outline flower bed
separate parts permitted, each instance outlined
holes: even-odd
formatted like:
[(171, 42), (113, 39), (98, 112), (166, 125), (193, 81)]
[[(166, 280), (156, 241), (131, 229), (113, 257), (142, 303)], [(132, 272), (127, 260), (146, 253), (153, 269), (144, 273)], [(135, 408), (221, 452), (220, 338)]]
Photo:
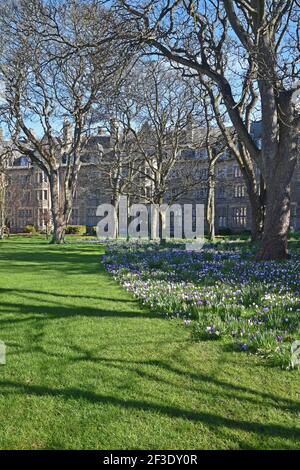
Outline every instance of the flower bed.
[(155, 312), (170, 317), (181, 317), (186, 325), (191, 325), (193, 338), (197, 340), (211, 339), (220, 340), (229, 340), (236, 349), (260, 354), (283, 366), (288, 366), (291, 358), (290, 348), (293, 341), (300, 338), (300, 256), (294, 253), (289, 261), (281, 262), (254, 262), (251, 250), (241, 249), (235, 244), (214, 247), (207, 245), (201, 252), (187, 252), (179, 245), (171, 245), (164, 249), (155, 244), (131, 243), (116, 243), (109, 246), (104, 261), (107, 270), (130, 292)]

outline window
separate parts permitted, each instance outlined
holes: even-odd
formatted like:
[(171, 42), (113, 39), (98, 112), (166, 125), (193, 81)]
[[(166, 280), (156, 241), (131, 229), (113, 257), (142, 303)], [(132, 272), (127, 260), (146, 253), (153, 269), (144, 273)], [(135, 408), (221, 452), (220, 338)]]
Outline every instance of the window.
[(237, 166), (234, 166), (233, 171), (234, 177), (237, 178), (242, 176), (241, 170), (239, 166), (235, 165)]
[(247, 223), (247, 208), (245, 207), (238, 207), (232, 209), (232, 215), (233, 225), (237, 226), (238, 227), (245, 227)]
[(226, 168), (220, 168), (220, 166), (217, 170), (217, 176), (218, 178), (222, 178), (226, 176), (225, 169)]
[(87, 208), (86, 215), (86, 225), (89, 226), (93, 226), (97, 225), (96, 209), (94, 208)]
[(41, 172), (37, 174), (37, 180), (38, 184), (42, 184), (47, 181), (47, 178), (44, 172)]
[(20, 156), (20, 166), (25, 167), (27, 167), (29, 165), (29, 161), (27, 157), (26, 156), (22, 156), (21, 158)]
[(44, 200), (48, 200), (48, 191), (46, 190), (44, 190)]
[(238, 198), (245, 197), (245, 186), (243, 185), (236, 185), (235, 187), (234, 194), (235, 198)]
[(206, 179), (207, 179), (208, 175), (208, 171), (207, 169), (203, 169), (201, 173), (201, 178)]
[(218, 220), (218, 224), (220, 228), (223, 228), (227, 226), (227, 217), (225, 216), (219, 216)]
[(23, 186), (25, 186), (28, 180), (28, 176), (26, 175), (20, 175), (19, 178), (20, 184)]
[(31, 192), (29, 191), (25, 191), (24, 193), (24, 197), (23, 199), (25, 203), (27, 202), (28, 204), (31, 200)]
[(47, 209), (39, 209), (38, 214), (38, 227), (45, 229), (46, 228), (50, 226), (51, 220), (51, 212)]
[(26, 156), (22, 156), (18, 158), (15, 158), (13, 161), (13, 166), (18, 166), (25, 167), (29, 166), (29, 160)]
[(221, 186), (217, 188), (217, 197), (220, 198), (225, 198), (226, 196), (226, 188), (223, 186)]
[(207, 149), (205, 148), (201, 149), (195, 151), (195, 155), (197, 158), (206, 159), (207, 159)]
[(181, 157), (184, 158), (188, 159), (191, 158), (195, 158), (196, 152), (192, 149), (185, 149), (181, 151)]
[(208, 170), (206, 168), (202, 169), (197, 168), (199, 169), (194, 170), (194, 176), (198, 177), (200, 179), (207, 179), (208, 174)]
[(72, 225), (78, 225), (79, 223), (79, 209), (77, 208), (73, 208), (72, 211), (71, 219), (72, 221)]
[(201, 188), (199, 189), (195, 191), (194, 191), (193, 195), (195, 200), (197, 200), (205, 198), (207, 196), (207, 192), (208, 192), (207, 188)]
[(218, 224), (219, 228), (223, 228), (227, 227), (227, 208), (225, 207), (219, 207), (217, 211), (218, 219)]
[(23, 227), (23, 226), (28, 225), (32, 223), (32, 210), (30, 209), (21, 209), (18, 211), (19, 225)]

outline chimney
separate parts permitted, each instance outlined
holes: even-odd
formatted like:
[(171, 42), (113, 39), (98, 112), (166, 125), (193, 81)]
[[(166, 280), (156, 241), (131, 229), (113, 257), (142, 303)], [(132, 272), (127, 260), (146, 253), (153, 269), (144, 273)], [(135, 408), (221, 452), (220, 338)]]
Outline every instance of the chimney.
[(193, 144), (194, 142), (194, 137), (195, 125), (192, 114), (190, 112), (187, 118), (186, 131), (186, 143), (189, 144)]
[(118, 120), (114, 118), (111, 118), (110, 121), (110, 134), (112, 138), (117, 138), (119, 134), (120, 128)]
[(65, 147), (68, 147), (72, 142), (72, 125), (68, 119), (66, 118), (64, 119), (63, 128), (63, 140)]

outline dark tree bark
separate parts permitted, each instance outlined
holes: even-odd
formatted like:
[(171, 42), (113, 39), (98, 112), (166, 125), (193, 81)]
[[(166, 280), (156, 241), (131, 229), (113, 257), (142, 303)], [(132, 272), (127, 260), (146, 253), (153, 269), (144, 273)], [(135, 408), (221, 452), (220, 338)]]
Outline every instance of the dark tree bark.
[(268, 190), (266, 196), (266, 211), (263, 234), (260, 248), (256, 256), (257, 260), (284, 259), (288, 257), (288, 234), (290, 226), (290, 180), (293, 173), (296, 162), (296, 158), (289, 162), (285, 161), (282, 157), (278, 156), (279, 166), (272, 166), (268, 172), (267, 184)]

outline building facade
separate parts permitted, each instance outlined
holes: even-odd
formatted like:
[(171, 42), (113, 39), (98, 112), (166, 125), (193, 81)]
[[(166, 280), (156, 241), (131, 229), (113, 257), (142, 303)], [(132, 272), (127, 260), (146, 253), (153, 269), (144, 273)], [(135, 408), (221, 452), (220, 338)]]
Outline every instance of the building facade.
[[(23, 232), (27, 225), (34, 225), (38, 231), (45, 231), (51, 220), (51, 198), (49, 184), (46, 176), (36, 165), (31, 163), (27, 157), (18, 155), (8, 161), (5, 172), (7, 181), (6, 196), (6, 216), (11, 232)], [(215, 210), (216, 214), (215, 222), (217, 233), (226, 230), (237, 232), (247, 231), (251, 229), (251, 211), (245, 184), (238, 163), (226, 150), (218, 160), (216, 166)], [(99, 204), (111, 202), (112, 193), (108, 176), (98, 164), (93, 152), (100, 147), (109, 154), (112, 144), (112, 138), (110, 134), (99, 133), (94, 139), (93, 145), (87, 145), (83, 158), (71, 218), (68, 224), (86, 226), (88, 230), (97, 224), (99, 220), (96, 215), (96, 210)], [(170, 172), (169, 177), (169, 186), (165, 196), (165, 202), (206, 204), (207, 190), (208, 162), (205, 150), (185, 149), (181, 151), (181, 156)], [(291, 230), (300, 231), (300, 164), (298, 160), (291, 184)], [(186, 167), (193, 169), (195, 182), (182, 193), (182, 175)], [(253, 135), (259, 144), (260, 134), (260, 126), (255, 123), (253, 127)], [(141, 195), (150, 189), (143, 179)], [(62, 174), (64, 165), (62, 161)], [(109, 158), (113, 158), (112, 152)]]

